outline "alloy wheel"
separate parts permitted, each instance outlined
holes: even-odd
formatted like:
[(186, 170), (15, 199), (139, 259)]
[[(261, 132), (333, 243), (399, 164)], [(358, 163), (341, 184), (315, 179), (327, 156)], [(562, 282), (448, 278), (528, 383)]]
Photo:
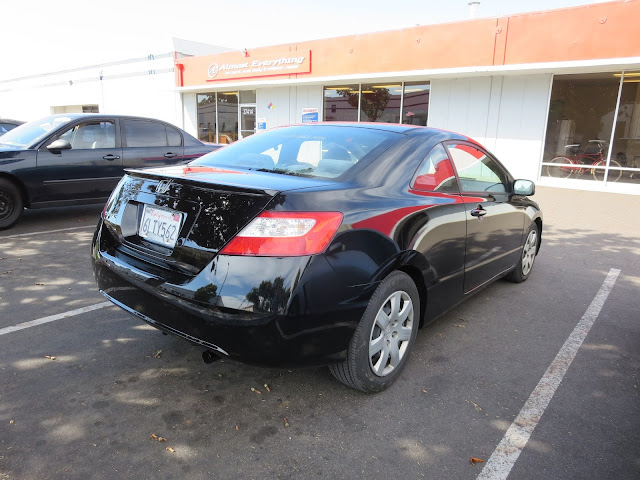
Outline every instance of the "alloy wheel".
[(406, 353), (414, 326), (414, 308), (410, 297), (405, 291), (396, 291), (389, 296), (379, 310), (372, 328), (369, 341), (369, 363), (374, 374), (381, 377), (389, 374), (401, 364)]

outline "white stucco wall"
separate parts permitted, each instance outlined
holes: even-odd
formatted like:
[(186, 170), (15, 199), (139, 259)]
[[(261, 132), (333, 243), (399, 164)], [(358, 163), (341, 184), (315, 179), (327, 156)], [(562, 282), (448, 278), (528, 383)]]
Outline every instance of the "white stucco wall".
[(494, 153), (516, 178), (538, 179), (546, 126), (548, 99), (552, 77), (545, 74), (538, 75), (498, 76), (435, 80), (431, 81), (430, 109), (428, 122), (429, 126), (455, 131), (472, 137)]
[(0, 82), (0, 116), (27, 121), (34, 120), (53, 113), (54, 109), (64, 111), (66, 106), (98, 105), (100, 113), (133, 115), (137, 115), (161, 119), (179, 126), (183, 125), (183, 111), (180, 96), (175, 90), (175, 81), (172, 55), (160, 58), (126, 61), (115, 64), (91, 67)]
[[(319, 108), (319, 119), (322, 119), (323, 93), (323, 87), (319, 85), (313, 86), (291, 86), (271, 88), (258, 88), (256, 93), (257, 105), (257, 118), (266, 118), (267, 124), (267, 129), (275, 127), (298, 123), (302, 122), (302, 108)], [(273, 110), (268, 108), (269, 104), (273, 104)]]

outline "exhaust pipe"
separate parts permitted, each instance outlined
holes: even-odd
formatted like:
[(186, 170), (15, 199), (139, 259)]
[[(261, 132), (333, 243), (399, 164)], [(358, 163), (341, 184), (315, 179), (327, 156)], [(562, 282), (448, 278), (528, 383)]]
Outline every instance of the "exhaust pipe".
[(203, 360), (206, 364), (210, 364), (220, 359), (221, 357), (213, 352), (208, 350), (202, 353), (202, 356)]

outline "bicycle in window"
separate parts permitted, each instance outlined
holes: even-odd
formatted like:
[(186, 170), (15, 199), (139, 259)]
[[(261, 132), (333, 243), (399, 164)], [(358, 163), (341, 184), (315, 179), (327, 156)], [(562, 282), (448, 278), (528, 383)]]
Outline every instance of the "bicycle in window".
[[(572, 177), (579, 178), (586, 174), (590, 175), (597, 181), (603, 181), (605, 176), (605, 168), (607, 161), (605, 151), (605, 146), (606, 142), (601, 140), (588, 140), (589, 145), (580, 153), (581, 143), (566, 145), (565, 148), (569, 149), (569, 154), (565, 156), (557, 156), (551, 159), (546, 166), (546, 172), (547, 176), (557, 178), (567, 178)], [(622, 175), (621, 164), (616, 160), (612, 158), (609, 165), (610, 168), (607, 180), (613, 182), (618, 181)]]

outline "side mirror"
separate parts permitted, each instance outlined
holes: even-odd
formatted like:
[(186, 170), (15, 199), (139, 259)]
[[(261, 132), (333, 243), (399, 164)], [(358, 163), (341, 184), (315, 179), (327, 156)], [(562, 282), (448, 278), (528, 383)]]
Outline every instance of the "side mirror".
[(535, 183), (529, 180), (519, 179), (514, 181), (513, 190), (514, 194), (522, 196), (529, 196), (534, 195), (535, 191)]
[(63, 139), (58, 139), (53, 142), (47, 146), (47, 149), (53, 153), (59, 152), (63, 150), (68, 150), (72, 148), (71, 144), (67, 141)]

